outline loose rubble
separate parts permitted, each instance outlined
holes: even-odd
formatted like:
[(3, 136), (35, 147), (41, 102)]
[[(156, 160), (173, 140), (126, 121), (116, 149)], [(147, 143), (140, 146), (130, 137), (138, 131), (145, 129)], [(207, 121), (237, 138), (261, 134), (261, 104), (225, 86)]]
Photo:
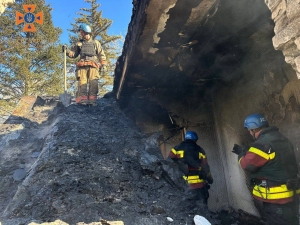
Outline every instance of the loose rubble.
[[(124, 115), (113, 98), (98, 99), (98, 106), (90, 108), (83, 106), (72, 105), (67, 108), (58, 105), (49, 116), (48, 121), (41, 125), (35, 124), (35, 131), (40, 132), (47, 126), (47, 134), (43, 136), (42, 148), (38, 145), (26, 154), (29, 158), (36, 161), (30, 164), (30, 168), (25, 164), (26, 178), (17, 177), (23, 181), (19, 185), (17, 190), (10, 190), (8, 186), (0, 187), (0, 198), (9, 193), (10, 194), (2, 204), (2, 211), (0, 219), (2, 225), (41, 224), (81, 224), (103, 224), (100, 218), (110, 221), (121, 221), (127, 225), (142, 225), (183, 224), (194, 224), (193, 217), (198, 214), (207, 218), (211, 224), (230, 224), (242, 220), (240, 214), (223, 212), (217, 213), (208, 212), (200, 207), (191, 210), (183, 200), (186, 185), (181, 177), (181, 173), (175, 165), (164, 160), (156, 143), (157, 135), (149, 137), (142, 133), (131, 120)], [(20, 135), (17, 141), (27, 142), (25, 133), (33, 127), (29, 126)], [(33, 136), (32, 145), (41, 141)], [(5, 173), (1, 172), (0, 180), (4, 181)], [(247, 221), (240, 224), (253, 224)], [(9, 175), (9, 170), (5, 172)]]

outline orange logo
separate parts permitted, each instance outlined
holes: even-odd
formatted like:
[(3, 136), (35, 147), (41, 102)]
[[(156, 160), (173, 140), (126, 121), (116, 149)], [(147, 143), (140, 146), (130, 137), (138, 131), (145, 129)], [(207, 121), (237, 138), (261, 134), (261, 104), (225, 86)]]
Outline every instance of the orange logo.
[(43, 12), (37, 13), (39, 14), (34, 15), (33, 12), (35, 9), (36, 5), (23, 5), (24, 10), (25, 8), (26, 14), (24, 15), (18, 12), (16, 12), (16, 25), (21, 24), (19, 23), (25, 22), (26, 24), (23, 30), (24, 31), (30, 31), (28, 32), (36, 31), (33, 22), (36, 22), (40, 24), (43, 24)]

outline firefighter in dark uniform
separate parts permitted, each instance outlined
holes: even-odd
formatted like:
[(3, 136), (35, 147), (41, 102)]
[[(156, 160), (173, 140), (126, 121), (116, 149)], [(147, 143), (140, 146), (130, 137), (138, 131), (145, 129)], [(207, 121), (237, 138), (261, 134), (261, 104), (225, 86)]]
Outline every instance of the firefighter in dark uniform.
[(209, 196), (208, 189), (208, 184), (213, 184), (213, 179), (211, 175), (210, 168), (207, 161), (207, 157), (204, 150), (196, 143), (198, 139), (197, 133), (191, 131), (186, 133), (185, 140), (175, 147), (170, 151), (169, 156), (173, 161), (177, 163), (179, 162), (187, 165), (187, 169), (184, 173), (186, 175), (182, 177), (187, 181), (188, 187), (188, 193), (187, 191), (188, 200), (193, 200), (193, 201), (202, 203), (207, 206), (207, 201)]
[(107, 72), (107, 66), (106, 57), (103, 49), (100, 44), (98, 40), (93, 40), (91, 36), (91, 27), (85, 24), (81, 24), (79, 28), (80, 33), (83, 39), (82, 39), (76, 44), (71, 46), (71, 50), (67, 49), (67, 55), (71, 58), (75, 58), (80, 56), (80, 60), (76, 64), (76, 77), (78, 81), (78, 90), (76, 98), (76, 102), (79, 104), (87, 104), (96, 105), (98, 90), (98, 81), (100, 78), (99, 71), (99, 67), (101, 72)]
[(242, 147), (236, 144), (233, 149), (234, 153), (238, 154), (239, 165), (245, 170), (249, 172), (254, 186), (253, 191), (253, 197), (263, 202), (263, 210), (264, 216), (269, 225), (299, 225), (298, 213), (299, 209), (299, 203), (298, 199), (300, 191), (297, 184), (298, 180), (297, 178), (298, 168), (294, 151), (293, 146), (289, 140), (279, 132), (278, 128), (274, 126), (269, 126), (268, 122), (262, 114), (253, 114), (246, 118), (244, 127), (248, 129), (255, 141), (250, 148), (243, 151)]

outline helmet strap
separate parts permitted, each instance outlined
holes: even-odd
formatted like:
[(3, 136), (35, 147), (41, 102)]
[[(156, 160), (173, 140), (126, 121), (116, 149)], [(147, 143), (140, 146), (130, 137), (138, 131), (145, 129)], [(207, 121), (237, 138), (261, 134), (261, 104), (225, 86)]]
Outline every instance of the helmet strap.
[(261, 130), (262, 132), (262, 128), (258, 128), (254, 129), (251, 129), (252, 133), (252, 136), (254, 140), (258, 139), (256, 137), (256, 133), (260, 132)]
[(86, 33), (84, 37), (85, 40), (89, 40), (91, 36), (89, 33)]
[(255, 134), (257, 133), (255, 132), (254, 131), (252, 128), (251, 132), (252, 130), (252, 136), (255, 141), (256, 139)]

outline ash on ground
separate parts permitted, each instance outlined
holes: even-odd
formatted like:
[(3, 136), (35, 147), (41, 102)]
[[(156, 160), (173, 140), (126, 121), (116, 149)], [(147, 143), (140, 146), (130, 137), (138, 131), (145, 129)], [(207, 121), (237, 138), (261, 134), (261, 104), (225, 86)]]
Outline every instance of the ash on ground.
[[(0, 205), (2, 225), (17, 225), (33, 223), (45, 223), (60, 220), (71, 225), (97, 222), (102, 218), (109, 221), (122, 221), (127, 225), (134, 225), (193, 224), (193, 217), (198, 214), (204, 216), (213, 224), (229, 225), (234, 224), (264, 224), (258, 219), (241, 212), (207, 212), (204, 207), (191, 208), (183, 199), (186, 186), (181, 179), (182, 174), (175, 165), (164, 160), (156, 142), (157, 134), (149, 137), (142, 133), (134, 123), (123, 114), (114, 98), (104, 98), (98, 100), (98, 106), (89, 108), (85, 106), (73, 105), (65, 108), (58, 104), (47, 111), (48, 120), (40, 123), (30, 119), (24, 119), (18, 124), (19, 128), (11, 131), (7, 128), (8, 132), (0, 137), (5, 143), (0, 152), (0, 196), (3, 200)], [(7, 138), (8, 133), (13, 133), (12, 137)], [(168, 221), (167, 217), (172, 218), (173, 222)]]

